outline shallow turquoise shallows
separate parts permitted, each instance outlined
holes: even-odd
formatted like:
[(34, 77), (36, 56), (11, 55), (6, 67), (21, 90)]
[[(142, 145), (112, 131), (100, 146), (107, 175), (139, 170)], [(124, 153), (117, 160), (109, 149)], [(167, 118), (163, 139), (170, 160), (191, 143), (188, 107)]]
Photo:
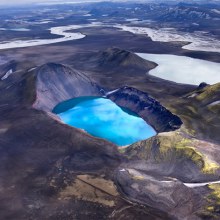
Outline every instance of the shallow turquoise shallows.
[(146, 139), (155, 135), (156, 134), (155, 130), (136, 114), (126, 109), (121, 108), (109, 99), (97, 97), (80, 97), (63, 102), (56, 106), (53, 111), (54, 113), (58, 114), (62, 121), (69, 125), (82, 129), (86, 131), (90, 134), (94, 136), (106, 139), (120, 146), (128, 145), (138, 141)]

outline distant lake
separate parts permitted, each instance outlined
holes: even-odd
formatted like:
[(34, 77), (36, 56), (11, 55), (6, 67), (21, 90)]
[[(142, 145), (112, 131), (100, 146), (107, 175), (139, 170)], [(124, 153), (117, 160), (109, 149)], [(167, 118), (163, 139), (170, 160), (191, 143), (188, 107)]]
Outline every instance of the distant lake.
[(80, 97), (63, 102), (56, 106), (53, 111), (54, 113), (58, 114), (62, 121), (71, 126), (82, 129), (94, 136), (102, 138), (114, 143), (120, 146), (128, 145), (138, 141), (146, 139), (155, 135), (156, 133), (154, 129), (149, 125), (140, 117), (136, 114), (126, 109), (120, 107), (110, 100), (105, 98), (95, 97)]
[(149, 72), (150, 74), (158, 77), (164, 79), (172, 81), (179, 83), (199, 85), (201, 82), (205, 82), (209, 84), (214, 84), (220, 82), (220, 64), (218, 63), (197, 59), (184, 56), (171, 55), (163, 54), (153, 54), (141, 53), (137, 53), (137, 55), (147, 60), (152, 61), (159, 65), (154, 69)]
[(30, 31), (30, 29), (24, 28), (15, 28), (9, 29), (11, 28), (0, 28), (0, 31), (8, 31), (6, 30), (11, 31), (19, 31), (23, 32)]

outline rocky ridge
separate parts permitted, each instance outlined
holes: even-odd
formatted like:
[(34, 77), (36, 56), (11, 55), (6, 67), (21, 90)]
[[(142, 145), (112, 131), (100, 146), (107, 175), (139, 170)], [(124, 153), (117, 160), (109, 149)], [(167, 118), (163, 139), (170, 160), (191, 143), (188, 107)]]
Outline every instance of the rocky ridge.
[(168, 110), (159, 103), (158, 101), (151, 97), (146, 93), (131, 87), (126, 87), (125, 85), (125, 87), (117, 89), (112, 92), (107, 93), (106, 97), (110, 99), (116, 103), (118, 105), (129, 109), (136, 113), (152, 126), (158, 132), (162, 132), (175, 130), (180, 128), (182, 124), (180, 118), (174, 115)]

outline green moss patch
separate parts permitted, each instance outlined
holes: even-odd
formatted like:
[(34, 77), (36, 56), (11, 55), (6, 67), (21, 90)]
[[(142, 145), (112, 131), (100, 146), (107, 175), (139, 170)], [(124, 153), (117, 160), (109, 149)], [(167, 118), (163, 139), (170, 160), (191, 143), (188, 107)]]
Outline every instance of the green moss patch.
[(162, 133), (157, 136), (145, 141), (140, 142), (130, 146), (124, 152), (130, 159), (133, 158), (133, 159), (138, 158), (144, 160), (148, 160), (154, 151), (154, 158), (158, 163), (163, 162), (168, 162), (174, 159), (178, 161), (185, 160), (189, 160), (193, 162), (203, 174), (213, 174), (220, 168), (219, 164), (211, 160), (205, 155), (196, 148), (200, 141), (184, 137), (180, 132), (170, 132), (168, 133)]

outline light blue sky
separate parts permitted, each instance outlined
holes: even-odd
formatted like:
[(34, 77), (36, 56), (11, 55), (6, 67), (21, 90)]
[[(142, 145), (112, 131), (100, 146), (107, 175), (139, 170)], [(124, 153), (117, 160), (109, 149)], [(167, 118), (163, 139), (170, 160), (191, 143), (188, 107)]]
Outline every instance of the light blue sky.
[[(0, 5), (13, 5), (22, 4), (41, 3), (47, 3), (56, 2), (60, 3), (65, 2), (71, 2), (69, 3), (74, 2), (72, 3), (77, 2), (81, 2), (79, 3), (88, 2), (93, 2), (104, 1), (102, 0), (0, 0)], [(116, 0), (106, 0), (109, 1), (118, 1)], [(130, 1), (131, 0), (127, 0), (125, 1)], [(125, 0), (122, 0), (120, 1), (124, 1)]]
[[(0, 4), (3, 5), (9, 5), (7, 4), (13, 5), (18, 4), (37, 3), (58, 2), (58, 3), (65, 2), (78, 2), (82, 3), (83, 2), (87, 2), (87, 0), (4, 0), (0, 0)], [(101, 0), (88, 0), (89, 2), (92, 1), (91, 2), (95, 1), (93, 2), (98, 1), (103, 1)]]
[[(18, 4), (39, 3), (47, 3), (56, 2), (60, 3), (65, 2), (81, 2), (79, 3), (87, 2), (91, 2), (108, 1), (134, 1), (141, 2), (139, 1), (146, 2), (153, 1), (153, 0), (4, 0), (0, 0), (0, 5), (14, 5)], [(208, 0), (175, 0), (167, 0), (170, 1), (178, 1), (176, 2), (183, 1), (191, 2), (195, 1), (199, 1), (203, 2), (208, 1)], [(211, 2), (220, 2), (220, 0), (209, 0)], [(154, 2), (159, 1), (157, 2), (162, 1), (166, 2), (166, 0), (154, 0), (154, 1)]]

